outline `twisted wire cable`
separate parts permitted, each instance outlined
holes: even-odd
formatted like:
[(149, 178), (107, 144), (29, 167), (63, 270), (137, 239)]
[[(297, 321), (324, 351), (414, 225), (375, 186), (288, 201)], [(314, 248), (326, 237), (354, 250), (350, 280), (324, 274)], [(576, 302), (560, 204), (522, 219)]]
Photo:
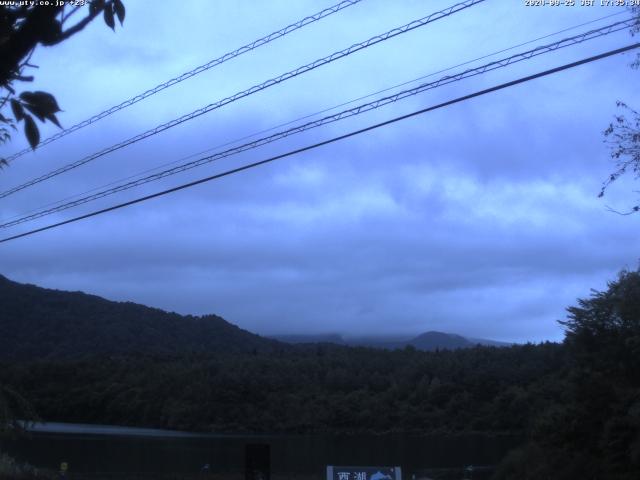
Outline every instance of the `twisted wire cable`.
[(591, 24), (626, 13), (625, 11), (620, 11), (576, 25), (496, 51), (463, 62), (431, 73), (360, 96), (323, 109), (271, 127), (236, 138), (198, 152), (158, 165), (137, 173), (133, 174), (67, 197), (57, 200), (9, 217), (2, 221), (10, 221), (44, 209), (51, 206), (58, 205), (71, 200), (122, 182), (136, 178), (141, 176), (204, 154), (226, 146), (235, 144), (281, 128), (331, 111), (380, 94), (423, 80), (490, 57), (564, 33)]
[(76, 168), (103, 156), (159, 133), (245, 97), (268, 88), (332, 62), (379, 43), (416, 29), (485, 1), (486, 0), (467, 0), (465, 1), (388, 31), (382, 34), (372, 37), (366, 41), (354, 44), (347, 48), (285, 73), (218, 101), (201, 108), (116, 144), (74, 162), (61, 167), (43, 175), (0, 193), (0, 198), (4, 198), (17, 192)]
[(495, 61), (456, 74), (443, 77), (435, 81), (423, 84), (334, 114), (246, 143), (242, 145), (209, 155), (160, 172), (85, 196), (72, 201), (25, 216), (15, 220), (0, 224), (0, 228), (7, 228), (68, 209), (86, 203), (155, 181), (234, 155), (274, 142), (283, 138), (364, 113), (438, 87), (473, 77), (567, 47), (575, 45), (620, 31), (628, 29), (635, 21), (634, 17), (601, 28), (592, 30)]
[(327, 145), (331, 144), (423, 114), (517, 85), (596, 61), (635, 49), (640, 48), (640, 42), (566, 64), (523, 77), (466, 95), (435, 105), (431, 106), (378, 123), (290, 151), (206, 177), (158, 192), (62, 221), (48, 225), (25, 232), (0, 239), (0, 243), (7, 242), (93, 217), (176, 192), (270, 163)]
[[(38, 146), (39, 148), (96, 122), (114, 113), (141, 101), (159, 92), (232, 59), (256, 49), (297, 30), (358, 3), (363, 0), (344, 0), (339, 3), (300, 20), (281, 29), (234, 50), (167, 81), (160, 84), (116, 105), (72, 126), (67, 128), (40, 142)], [(10, 162), (23, 155), (32, 151), (32, 148), (26, 148), (5, 158), (5, 161)]]

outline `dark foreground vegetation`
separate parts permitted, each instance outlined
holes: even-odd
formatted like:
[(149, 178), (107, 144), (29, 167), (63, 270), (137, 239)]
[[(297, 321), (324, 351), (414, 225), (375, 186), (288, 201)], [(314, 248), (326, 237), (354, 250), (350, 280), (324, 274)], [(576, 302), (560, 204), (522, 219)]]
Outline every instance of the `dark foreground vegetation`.
[[(623, 272), (606, 292), (596, 293), (569, 309), (565, 342), (503, 347), (479, 347), (450, 351), (423, 352), (411, 347), (395, 351), (324, 344), (289, 346), (275, 342), (262, 343), (252, 336), (249, 348), (218, 349), (214, 352), (194, 349), (187, 354), (148, 351), (91, 355), (47, 355), (46, 359), (32, 360), (5, 358), (0, 365), (0, 382), (30, 401), (41, 418), (51, 421), (118, 424), (216, 432), (287, 432), (380, 433), (394, 431), (423, 433), (506, 432), (526, 434), (527, 443), (509, 455), (495, 474), (498, 479), (640, 479), (640, 272)], [(236, 330), (233, 339), (241, 341)]]
[(44, 361), (0, 365), (0, 378), (17, 388), (33, 401), (36, 411), (46, 420), (147, 426), (218, 432), (381, 432), (398, 431), (429, 432), (518, 432), (527, 427), (529, 418), (542, 411), (548, 398), (560, 398), (562, 388), (556, 378), (565, 361), (565, 350), (557, 344), (503, 348), (481, 347), (457, 351), (421, 352), (411, 348), (393, 351), (320, 345), (310, 348), (261, 354), (194, 355), (174, 358), (137, 355), (122, 357), (59, 361)]
[(504, 461), (498, 479), (604, 479), (627, 480), (640, 478), (640, 270), (635, 272), (623, 272), (617, 281), (610, 283), (607, 292), (593, 292), (591, 298), (579, 301), (579, 306), (569, 308), (568, 321), (562, 322), (567, 331), (563, 347), (566, 357), (566, 364), (554, 381), (558, 385), (560, 397), (549, 398), (545, 409), (531, 418), (527, 429), (530, 440), (525, 446), (515, 451)]

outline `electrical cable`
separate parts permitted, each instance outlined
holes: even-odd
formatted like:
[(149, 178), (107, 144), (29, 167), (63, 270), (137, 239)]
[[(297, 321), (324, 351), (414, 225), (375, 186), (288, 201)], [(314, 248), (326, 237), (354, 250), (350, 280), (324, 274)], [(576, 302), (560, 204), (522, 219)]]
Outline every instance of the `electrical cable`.
[[(339, 3), (300, 20), (281, 29), (234, 50), (167, 81), (160, 84), (91, 117), (61, 131), (39, 143), (38, 148), (42, 147), (78, 130), (94, 123), (114, 113), (130, 106), (165, 89), (170, 87), (232, 59), (258, 48), (299, 29), (358, 3), (363, 0), (344, 0)], [(23, 155), (32, 151), (32, 148), (26, 148), (7, 157), (5, 161), (10, 162)]]
[(638, 48), (640, 43), (636, 43), (547, 70), (488, 88), (404, 115), (335, 137), (259, 161), (248, 164), (175, 187), (99, 210), (12, 236), (0, 239), (0, 244), (13, 240), (31, 235), (102, 214), (149, 200), (250, 169), (288, 157), (330, 144), (416, 116), (510, 87), (573, 68)]
[(10, 195), (76, 168), (105, 155), (162, 132), (166, 130), (245, 97), (261, 91), (319, 67), (350, 55), (356, 52), (446, 17), (487, 0), (467, 0), (445, 9), (391, 30), (317, 60), (242, 91), (163, 124), (95, 153), (10, 189), (0, 193), (0, 198), (4, 198)]
[(14, 215), (6, 219), (8, 221), (28, 215), (41, 210), (96, 191), (140, 176), (183, 161), (218, 149), (263, 134), (336, 109), (415, 82), (473, 63), (479, 60), (485, 59), (544, 39), (616, 16), (627, 12), (621, 11), (563, 29), (504, 49), (480, 56), (456, 65), (452, 66), (379, 90), (303, 116), (223, 143), (156, 166), (126, 177), (118, 179), (56, 201), (48, 203), (19, 214)]
[(46, 209), (0, 224), (0, 228), (7, 228), (55, 213), (114, 194), (213, 162), (240, 153), (253, 149), (302, 132), (367, 112), (432, 89), (514, 64), (544, 54), (623, 30), (627, 29), (634, 24), (635, 18), (630, 18), (598, 29), (592, 30), (517, 54), (453, 75), (443, 77), (437, 81), (428, 83), (381, 98), (335, 114), (264, 137), (224, 151), (220, 152), (123, 184), (50, 208)]

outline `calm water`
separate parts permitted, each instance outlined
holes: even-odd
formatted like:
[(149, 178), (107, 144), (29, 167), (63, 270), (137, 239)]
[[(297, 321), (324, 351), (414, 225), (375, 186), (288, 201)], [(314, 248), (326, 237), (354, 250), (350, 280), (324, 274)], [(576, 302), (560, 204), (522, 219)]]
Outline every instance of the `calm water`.
[(46, 424), (30, 434), (30, 438), (12, 439), (0, 439), (0, 448), (22, 462), (45, 468), (55, 468), (66, 460), (73, 472), (162, 472), (189, 473), (197, 472), (207, 462), (215, 472), (241, 472), (244, 468), (244, 446), (251, 443), (268, 443), (271, 447), (272, 472), (324, 473), (326, 465), (399, 465), (403, 467), (404, 478), (410, 478), (410, 473), (432, 468), (459, 467), (466, 465), (492, 465), (498, 463), (506, 453), (518, 443), (518, 438), (510, 436), (467, 435), (452, 437), (435, 436), (381, 435), (338, 436), (324, 435), (266, 435), (262, 436), (220, 435), (200, 435), (159, 430), (58, 424)]

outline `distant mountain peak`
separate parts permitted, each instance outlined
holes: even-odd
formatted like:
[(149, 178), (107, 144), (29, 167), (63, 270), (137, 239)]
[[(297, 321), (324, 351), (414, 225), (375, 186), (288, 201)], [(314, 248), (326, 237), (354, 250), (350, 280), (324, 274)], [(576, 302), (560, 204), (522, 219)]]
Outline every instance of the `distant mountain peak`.
[(438, 331), (431, 330), (420, 334), (413, 339), (431, 337), (449, 338), (454, 337), (465, 339), (467, 338), (457, 334), (453, 333), (449, 333)]
[(271, 337), (280, 341), (293, 344), (310, 343), (332, 343), (349, 346), (391, 349), (403, 348), (410, 345), (418, 349), (430, 351), (434, 350), (466, 348), (473, 347), (477, 345), (506, 346), (510, 344), (479, 339), (471, 339), (458, 334), (435, 331), (427, 331), (414, 337), (398, 335), (384, 335), (361, 337), (349, 337), (338, 334), (326, 334), (322, 335), (314, 334), (280, 335)]
[(466, 348), (475, 345), (464, 337), (456, 334), (433, 331), (428, 331), (417, 336), (407, 343), (417, 348), (425, 350), (446, 349), (451, 349)]

